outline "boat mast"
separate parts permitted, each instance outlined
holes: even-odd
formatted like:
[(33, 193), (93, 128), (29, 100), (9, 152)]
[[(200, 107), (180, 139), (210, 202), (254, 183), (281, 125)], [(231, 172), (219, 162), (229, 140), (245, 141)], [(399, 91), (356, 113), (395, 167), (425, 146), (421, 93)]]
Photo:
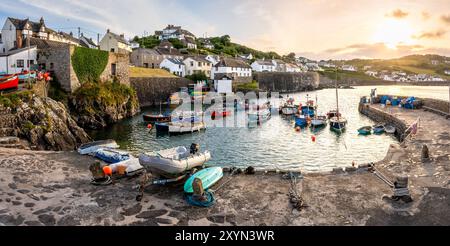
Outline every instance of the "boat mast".
[(335, 86), (336, 92), (336, 106), (337, 106), (336, 110), (337, 116), (336, 114), (338, 120), (339, 118), (339, 106), (338, 95), (339, 97), (338, 92), (338, 84), (337, 79), (338, 81), (337, 67), (335, 68), (336, 74)]

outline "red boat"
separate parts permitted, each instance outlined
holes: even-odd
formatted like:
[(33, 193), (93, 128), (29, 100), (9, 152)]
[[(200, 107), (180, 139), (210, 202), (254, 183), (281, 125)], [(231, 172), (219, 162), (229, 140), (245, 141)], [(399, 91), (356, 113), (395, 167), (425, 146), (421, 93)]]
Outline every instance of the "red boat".
[(18, 76), (8, 76), (10, 77), (6, 77), (0, 78), (0, 90), (11, 89), (18, 89), (19, 80)]
[(213, 111), (211, 114), (211, 118), (214, 119), (220, 117), (226, 117), (231, 115), (231, 112), (229, 111), (221, 111), (223, 112), (217, 111)]

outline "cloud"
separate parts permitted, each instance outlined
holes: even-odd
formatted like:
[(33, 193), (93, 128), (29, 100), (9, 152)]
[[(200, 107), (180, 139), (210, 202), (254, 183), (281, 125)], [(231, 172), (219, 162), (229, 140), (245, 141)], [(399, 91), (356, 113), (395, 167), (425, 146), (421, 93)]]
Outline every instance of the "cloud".
[(422, 45), (399, 45), (394, 49), (388, 47), (383, 43), (375, 43), (373, 44), (354, 44), (339, 48), (328, 49), (321, 52), (298, 52), (297, 55), (303, 55), (309, 58), (318, 60), (325, 59), (354, 59), (358, 58), (363, 59), (387, 59), (400, 57), (408, 55), (417, 54), (431, 54), (450, 55), (450, 48), (432, 48), (426, 47)]
[(425, 11), (424, 11), (420, 14), (422, 14), (422, 18), (423, 20), (427, 20), (431, 18), (431, 17), (430, 13), (429, 13)]
[(450, 14), (446, 15), (442, 15), (441, 17), (441, 20), (445, 23), (450, 24)]
[(440, 39), (446, 36), (447, 31), (441, 29), (433, 32), (423, 32), (419, 35), (417, 36), (413, 36), (413, 38), (418, 39)]
[(385, 15), (387, 17), (397, 18), (399, 19), (407, 17), (409, 14), (409, 13), (404, 11), (400, 9), (397, 9), (393, 11), (392, 12)]

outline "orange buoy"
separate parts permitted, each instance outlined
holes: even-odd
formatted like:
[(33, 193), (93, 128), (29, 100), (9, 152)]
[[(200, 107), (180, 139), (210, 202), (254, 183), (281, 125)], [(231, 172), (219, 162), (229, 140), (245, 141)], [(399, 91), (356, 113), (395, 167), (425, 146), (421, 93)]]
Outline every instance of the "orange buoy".
[(110, 176), (112, 176), (113, 172), (111, 167), (109, 166), (105, 166), (104, 168), (103, 166), (103, 171), (105, 175)]
[(147, 127), (149, 129), (151, 129), (153, 127), (152, 124), (148, 124)]
[(316, 142), (316, 136), (312, 135), (314, 136), (311, 136), (312, 142)]

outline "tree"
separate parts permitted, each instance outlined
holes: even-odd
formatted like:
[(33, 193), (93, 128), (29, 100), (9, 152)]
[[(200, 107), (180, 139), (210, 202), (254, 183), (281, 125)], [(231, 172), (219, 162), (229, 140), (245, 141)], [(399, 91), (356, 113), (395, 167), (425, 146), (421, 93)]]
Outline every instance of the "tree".
[(186, 78), (195, 82), (200, 81), (207, 81), (208, 79), (208, 78), (204, 72), (200, 72), (196, 73), (192, 74), (194, 75), (189, 75), (185, 76)]
[(178, 39), (173, 38), (168, 40), (174, 47), (174, 48), (179, 49), (185, 48), (184, 44)]

